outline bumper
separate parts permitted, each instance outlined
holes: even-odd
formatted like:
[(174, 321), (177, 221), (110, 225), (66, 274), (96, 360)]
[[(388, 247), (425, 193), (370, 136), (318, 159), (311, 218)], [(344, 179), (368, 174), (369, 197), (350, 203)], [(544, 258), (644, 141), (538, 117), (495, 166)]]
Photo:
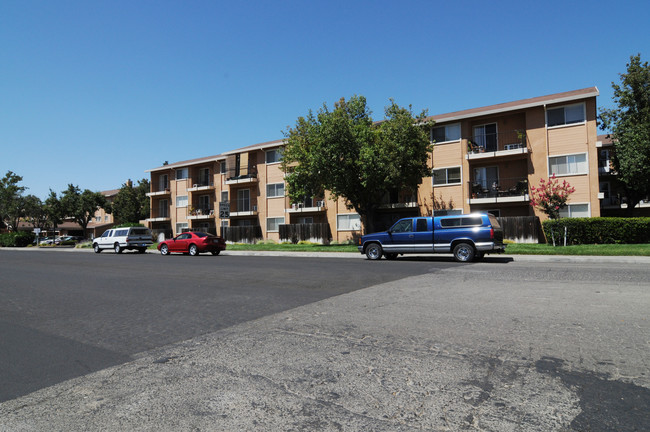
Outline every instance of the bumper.
[(505, 252), (505, 247), (507, 247), (503, 244), (495, 244), (492, 242), (488, 242), (484, 243), (476, 243), (475, 246), (478, 251), (485, 252), (501, 253)]

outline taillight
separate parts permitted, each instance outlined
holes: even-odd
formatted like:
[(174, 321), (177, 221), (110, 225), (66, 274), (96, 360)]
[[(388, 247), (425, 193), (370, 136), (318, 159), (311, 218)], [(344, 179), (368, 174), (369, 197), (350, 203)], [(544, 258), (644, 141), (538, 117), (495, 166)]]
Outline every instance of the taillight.
[(491, 228), (490, 231), (490, 239), (493, 240), (494, 238), (494, 228)]

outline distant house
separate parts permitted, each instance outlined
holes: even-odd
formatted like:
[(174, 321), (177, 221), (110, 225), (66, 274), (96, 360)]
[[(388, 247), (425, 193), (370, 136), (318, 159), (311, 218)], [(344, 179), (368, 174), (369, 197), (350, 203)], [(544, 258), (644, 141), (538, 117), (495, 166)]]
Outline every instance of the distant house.
[[(100, 236), (108, 229), (114, 225), (113, 215), (106, 212), (105, 208), (100, 208), (95, 213), (93, 218), (87, 226), (87, 235), (90, 239)], [(99, 192), (106, 198), (108, 203), (112, 204), (120, 190), (121, 189), (116, 189), (112, 190), (108, 190)]]

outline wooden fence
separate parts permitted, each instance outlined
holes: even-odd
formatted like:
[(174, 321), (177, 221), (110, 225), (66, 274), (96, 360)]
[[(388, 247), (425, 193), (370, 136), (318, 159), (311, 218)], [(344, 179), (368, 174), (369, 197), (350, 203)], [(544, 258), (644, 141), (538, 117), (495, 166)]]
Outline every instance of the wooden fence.
[(279, 225), (279, 234), (281, 242), (286, 242), (297, 243), (300, 241), (307, 241), (317, 243), (328, 244), (331, 238), (331, 234), (328, 223), (314, 223), (310, 224), (289, 224)]
[(236, 243), (255, 243), (259, 240), (263, 240), (261, 226), (257, 225), (252, 225), (250, 226), (243, 226), (221, 227), (221, 237), (223, 237), (225, 241)]
[(504, 232), (504, 239), (511, 240), (520, 243), (544, 243), (544, 236), (539, 217), (533, 216), (519, 216), (517, 217), (499, 217), (497, 218)]

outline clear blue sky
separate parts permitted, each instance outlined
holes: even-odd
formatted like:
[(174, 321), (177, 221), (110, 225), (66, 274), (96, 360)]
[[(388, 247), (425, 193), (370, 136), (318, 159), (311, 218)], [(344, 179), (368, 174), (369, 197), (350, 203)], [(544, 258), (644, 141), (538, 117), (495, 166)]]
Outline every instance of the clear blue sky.
[(96, 191), (119, 188), (126, 180), (149, 177), (145, 170), (170, 162), (205, 156), (284, 137), (282, 132), (299, 116), (344, 97), (360, 94), (366, 97), (377, 121), (391, 97), (399, 104), (436, 114), (594, 86), (600, 88), (599, 106), (612, 106), (611, 86), (632, 54), (640, 53), (644, 61), (650, 60), (650, 1), (455, 1), (250, 1), (154, 0), (69, 1), (1, 0), (0, 4), (0, 176), (11, 170), (22, 176), (29, 192), (44, 199), (50, 188), (59, 193), (70, 183)]

